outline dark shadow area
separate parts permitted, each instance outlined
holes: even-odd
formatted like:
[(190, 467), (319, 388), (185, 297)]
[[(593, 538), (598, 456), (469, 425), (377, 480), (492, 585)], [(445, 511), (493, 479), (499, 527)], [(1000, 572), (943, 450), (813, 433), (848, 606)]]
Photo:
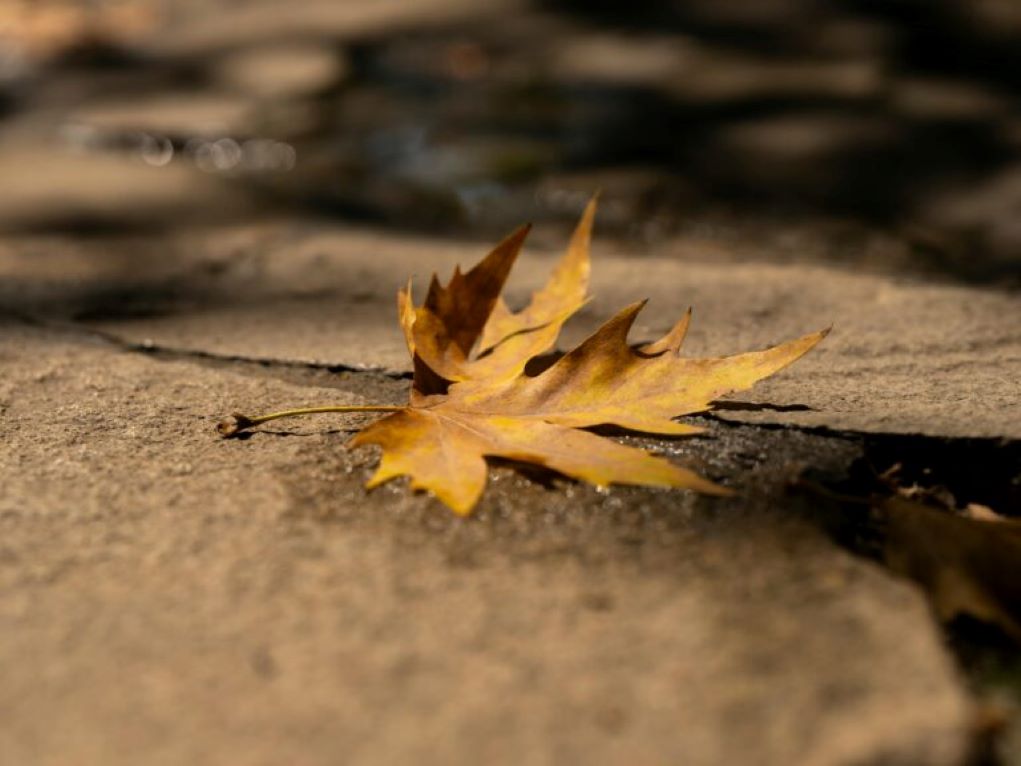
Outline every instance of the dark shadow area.
[[(237, 78), (236, 56), (256, 68), (264, 51), (281, 42), (272, 38), (243, 45), (232, 39), (186, 54), (87, 38), (24, 75), (0, 82), (0, 127), (44, 126), (52, 151), (194, 173), (170, 204), (152, 204), (130, 190), (112, 191), (110, 210), (84, 211), (60, 199), (0, 220), (2, 230), (96, 240), (136, 234), (157, 237), (183, 228), (254, 219), (269, 212), (490, 240), (525, 219), (565, 230), (592, 189), (605, 190), (600, 230), (640, 248), (680, 235), (707, 233), (746, 246), (784, 240), (792, 229), (821, 244), (787, 257), (762, 247), (762, 259), (778, 257), (1008, 286), (1021, 279), (1021, 237), (1016, 221), (1021, 195), (1021, 11), (957, 0), (878, 2), (863, 0), (776, 0), (766, 3), (651, 0), (626, 5), (538, 0), (523, 12), (419, 27), (399, 25), (345, 38), (305, 33), (285, 38), (295, 62), (309, 50), (333, 62), (311, 81), (274, 76), (292, 63), (286, 56), (263, 77)], [(889, 253), (868, 245), (877, 234), (898, 243)], [(205, 12), (215, 17), (226, 5), (211, 3)]]
[(803, 404), (777, 405), (766, 403), (745, 402), (730, 400), (713, 402), (713, 410), (722, 411), (757, 411), (790, 412), (813, 411), (813, 408)]
[(934, 617), (943, 624), (943, 635), (967, 679), (976, 700), (976, 716), (968, 764), (1003, 764), (1013, 762), (1004, 747), (1016, 715), (1014, 703), (1021, 691), (1018, 645), (1021, 641), (1021, 603), (1017, 576), (1021, 542), (1021, 526), (1017, 523), (1021, 449), (1019, 443), (974, 439), (947, 440), (915, 436), (857, 435), (860, 455), (843, 470), (833, 471), (815, 467), (803, 473), (793, 486), (794, 496), (805, 502), (804, 513), (842, 546), (881, 565), (898, 576), (912, 581), (927, 594)]
[(977, 503), (996, 509), (999, 514), (1012, 517), (1021, 516), (1021, 443), (995, 439), (944, 439), (907, 435), (877, 435), (864, 438), (864, 456), (851, 470), (850, 480), (864, 487), (871, 481), (878, 488), (878, 478), (896, 467), (896, 479), (899, 485), (906, 487), (916, 486), (935, 492), (945, 490), (952, 499), (951, 504), (963, 507), (969, 503)]
[(843, 220), (898, 233), (908, 241), (910, 270), (970, 280), (1011, 283), (1017, 278), (1019, 248), (1003, 205), (1013, 196), (1019, 157), (1016, 132), (1020, 37), (962, 22), (963, 4), (776, 3), (758, 11), (747, 4), (653, 2), (619, 7), (548, 1), (540, 5), (555, 16), (527, 16), (509, 23), (371, 39), (351, 48), (352, 76), (340, 89), (322, 98), (336, 110), (323, 127), (335, 139), (331, 155), (357, 183), (309, 186), (311, 206), (346, 214), (356, 209), (390, 225), (461, 231), (504, 227), (521, 218), (560, 218), (579, 196), (599, 185), (621, 212), (604, 224), (627, 236), (660, 238), (692, 216), (765, 219), (774, 223)]

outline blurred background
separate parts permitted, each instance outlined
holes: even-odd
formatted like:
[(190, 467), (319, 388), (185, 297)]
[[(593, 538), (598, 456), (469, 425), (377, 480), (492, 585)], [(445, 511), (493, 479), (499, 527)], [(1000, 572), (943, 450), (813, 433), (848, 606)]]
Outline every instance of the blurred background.
[(600, 234), (625, 241), (635, 254), (681, 242), (707, 258), (806, 261), (1006, 287), (1021, 285), (1021, 2), (1003, 0), (519, 0), (0, 0), (0, 231), (10, 236), (61, 235), (110, 241), (285, 217), (337, 221), (488, 241), (524, 220), (536, 221), (538, 241), (558, 242), (593, 189), (605, 192)]

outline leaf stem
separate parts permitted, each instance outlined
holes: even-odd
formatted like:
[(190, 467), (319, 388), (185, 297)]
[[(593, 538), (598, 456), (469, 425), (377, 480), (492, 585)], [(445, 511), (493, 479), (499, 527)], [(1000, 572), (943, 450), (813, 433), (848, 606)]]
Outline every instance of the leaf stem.
[(314, 414), (331, 413), (388, 412), (396, 412), (406, 408), (399, 406), (375, 405), (334, 405), (317, 407), (292, 409), (255, 416), (249, 416), (239, 413), (234, 413), (220, 422), (217, 426), (218, 432), (224, 437), (230, 437), (255, 426), (263, 423), (282, 418)]

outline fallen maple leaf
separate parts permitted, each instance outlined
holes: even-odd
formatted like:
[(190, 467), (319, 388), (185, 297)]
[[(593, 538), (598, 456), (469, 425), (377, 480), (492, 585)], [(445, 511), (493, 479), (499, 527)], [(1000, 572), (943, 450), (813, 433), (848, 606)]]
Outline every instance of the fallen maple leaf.
[(925, 589), (939, 619), (947, 623), (964, 614), (997, 626), (1021, 643), (1021, 583), (1017, 576), (1017, 562), (1021, 552), (1021, 523), (1001, 517), (997, 520), (977, 520), (953, 514), (907, 497), (894, 496), (877, 503), (884, 522), (885, 538), (882, 557), (891, 569), (916, 581)]
[(0, 44), (10, 47), (17, 59), (24, 58), (27, 63), (36, 64), (49, 60), (73, 49), (91, 44), (116, 44), (128, 43), (149, 31), (157, 23), (157, 10), (152, 0), (101, 0), (89, 2), (76, 2), (72, 0), (50, 0), (44, 3), (33, 0), (5, 0), (0, 6)]
[(410, 285), (398, 292), (398, 315), (415, 368), (408, 407), (327, 407), (279, 413), (253, 418), (238, 414), (220, 424), (220, 432), (227, 436), (273, 418), (310, 412), (389, 411), (393, 413), (359, 431), (348, 446), (376, 445), (382, 448), (382, 460), (367, 489), (401, 475), (410, 475), (412, 488), (428, 490), (458, 514), (468, 514), (480, 499), (487, 479), (486, 456), (543, 465), (569, 477), (603, 486), (615, 483), (691, 489), (710, 494), (727, 495), (730, 491), (668, 460), (580, 429), (605, 424), (652, 434), (691, 435), (703, 430), (672, 419), (707, 410), (718, 396), (746, 388), (795, 361), (828, 334), (825, 330), (765, 350), (725, 358), (689, 359), (679, 355), (690, 318), (690, 311), (660, 340), (636, 349), (627, 344), (627, 334), (644, 302), (623, 309), (585, 341), (536, 376), (524, 372), (529, 361), (553, 348), (563, 323), (585, 303), (589, 272), (589, 247), (596, 204), (594, 199), (587, 207), (566, 251), (548, 282), (519, 313), (511, 312), (499, 295), (529, 228), (517, 229), (466, 275), (457, 270), (446, 287), (433, 278), (423, 305), (414, 307)]

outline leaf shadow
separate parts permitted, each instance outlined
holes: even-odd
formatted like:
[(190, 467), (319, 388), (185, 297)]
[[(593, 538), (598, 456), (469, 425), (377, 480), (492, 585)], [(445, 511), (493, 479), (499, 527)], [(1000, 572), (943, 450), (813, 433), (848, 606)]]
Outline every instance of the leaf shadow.
[(769, 403), (748, 402), (731, 400), (713, 401), (710, 411), (756, 411), (787, 412), (802, 412), (809, 411), (813, 412), (818, 411), (814, 408), (803, 404), (778, 405)]
[(544, 489), (549, 490), (555, 489), (558, 481), (565, 481), (578, 484), (577, 480), (544, 466), (522, 462), (511, 459), (487, 456), (486, 458), (487, 464), (491, 467), (509, 468), (521, 476), (539, 485)]
[(663, 434), (634, 430), (611, 424), (602, 424), (585, 428), (584, 430), (600, 436), (611, 437), (639, 437), (661, 441), (671, 442), (686, 441), (691, 439), (712, 437), (714, 435), (708, 431), (701, 431), (688, 434)]
[(529, 377), (535, 377), (543, 373), (551, 367), (565, 355), (565, 352), (559, 351), (552, 352), (531, 358), (526, 364), (524, 370), (524, 374)]
[(356, 433), (361, 429), (355, 428), (348, 428), (344, 429), (315, 430), (303, 431), (297, 431), (273, 429), (262, 429), (250, 431), (240, 431), (230, 437), (241, 441), (246, 441), (258, 435), (264, 435), (280, 437), (300, 437), (305, 438), (317, 436), (328, 435), (351, 434)]

